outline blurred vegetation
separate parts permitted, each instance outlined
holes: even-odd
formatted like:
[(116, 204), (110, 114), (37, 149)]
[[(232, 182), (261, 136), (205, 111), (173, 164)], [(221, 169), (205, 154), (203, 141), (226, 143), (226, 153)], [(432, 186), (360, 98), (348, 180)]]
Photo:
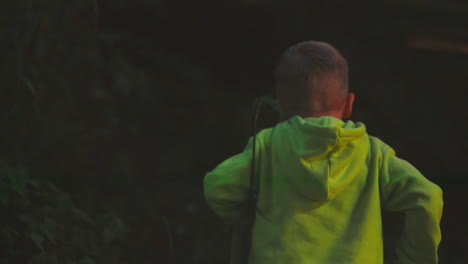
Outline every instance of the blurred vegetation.
[[(398, 121), (377, 104), (365, 89), (387, 78), (389, 88), (399, 86), (402, 91), (410, 85), (400, 80), (407, 67), (392, 73), (392, 65), (404, 64), (418, 57), (401, 60), (402, 43), (380, 33), (375, 36), (395, 49), (363, 48), (362, 42), (369, 47), (381, 40), (368, 37), (361, 26), (376, 32), (390, 28), (389, 24), (372, 24), (373, 14), (364, 18), (355, 13), (350, 15), (332, 5), (318, 7), (307, 2), (263, 1), (65, 0), (4, 0), (0, 5), (0, 49), (3, 53), (0, 69), (0, 263), (116, 264), (173, 263), (223, 263), (228, 255), (229, 232), (220, 220), (214, 217), (203, 201), (201, 183), (204, 173), (225, 158), (242, 149), (251, 131), (250, 104), (257, 95), (271, 94), (272, 81), (271, 72), (277, 54), (288, 45), (311, 37), (335, 43), (356, 66), (352, 68), (360, 100), (355, 116), (369, 122), (371, 128), (389, 139), (398, 134), (397, 128), (388, 129), (388, 123)], [(380, 54), (385, 54), (388, 64), (381, 63)], [(404, 147), (402, 142), (395, 139), (394, 145)], [(336, 23), (354, 19), (354, 23)]]
[[(218, 226), (202, 201), (200, 182), (206, 168), (206, 161), (224, 151), (217, 143), (219, 132), (227, 135), (237, 133), (218, 121), (230, 117), (232, 125), (242, 129), (248, 119), (248, 106), (238, 106), (232, 101), (241, 95), (225, 91), (214, 85), (209, 70), (203, 63), (194, 63), (186, 56), (165, 47), (157, 28), (151, 29), (151, 25), (167, 18), (167, 10), (162, 1), (8, 0), (1, 3), (2, 21), (0, 49), (5, 50), (0, 70), (1, 90), (0, 132), (1, 192), (1, 263), (168, 263), (176, 263), (195, 260), (203, 264), (213, 257), (209, 247), (220, 241), (204, 242), (208, 229)], [(155, 16), (148, 21), (137, 21), (146, 8)], [(233, 144), (243, 144), (244, 136), (233, 138)], [(132, 22), (120, 27), (120, 16)], [(227, 106), (227, 114), (211, 110)], [(194, 218), (193, 222), (183, 221), (187, 217)], [(138, 23), (149, 24), (143, 30)], [(210, 167), (220, 160), (212, 160)]]
[(60, 190), (52, 184), (40, 183), (23, 171), (8, 170), (4, 169), (0, 173), (0, 185), (1, 195), (0, 200), (3, 212), (9, 212), (0, 219), (1, 232), (0, 237), (1, 256), (0, 262), (7, 264), (11, 263), (52, 264), (64, 264), (79, 263), (83, 264), (102, 263), (122, 263), (121, 241), (127, 236), (127, 229), (120, 218), (109, 212), (101, 213), (92, 217), (75, 206), (68, 194)]

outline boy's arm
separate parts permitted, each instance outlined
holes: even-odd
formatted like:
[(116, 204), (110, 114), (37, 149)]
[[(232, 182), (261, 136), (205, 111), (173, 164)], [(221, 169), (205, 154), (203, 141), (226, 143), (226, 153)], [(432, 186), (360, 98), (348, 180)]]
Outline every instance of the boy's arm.
[(442, 215), (443, 201), (441, 188), (428, 180), (415, 168), (409, 163), (395, 156), (395, 152), (389, 148), (386, 153), (384, 153), (382, 162), (381, 189), (383, 208), (389, 211), (398, 212), (403, 212), (405, 216), (403, 231), (397, 245), (396, 252), (398, 259), (398, 264), (417, 264), (421, 263), (430, 264), (434, 264), (438, 262), (437, 248), (441, 240), (440, 220)]
[[(248, 215), (250, 203), (250, 183), (251, 171), (252, 149), (252, 139), (250, 139), (243, 152), (232, 157), (223, 162), (212, 171), (207, 173), (204, 178), (204, 195), (207, 202), (215, 213), (224, 218), (231, 219), (238, 219)], [(258, 152), (259, 144), (256, 147)]]

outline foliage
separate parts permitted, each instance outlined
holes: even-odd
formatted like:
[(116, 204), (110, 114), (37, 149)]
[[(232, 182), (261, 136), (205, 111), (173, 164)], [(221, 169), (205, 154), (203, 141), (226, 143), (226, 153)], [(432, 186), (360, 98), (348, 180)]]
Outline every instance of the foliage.
[[(239, 102), (243, 94), (220, 89), (215, 85), (206, 63), (197, 62), (167, 46), (160, 24), (167, 11), (161, 1), (7, 0), (0, 5), (5, 27), (0, 27), (0, 50), (5, 51), (0, 66), (0, 124), (0, 153), (2, 218), (0, 222), (1, 263), (166, 263), (169, 257), (184, 264), (194, 258), (208, 260), (207, 253), (194, 252), (203, 247), (203, 239), (212, 231), (214, 217), (208, 214), (199, 191), (202, 174), (228, 154), (219, 141), (241, 149), (246, 136), (239, 133), (249, 116), (246, 105)], [(151, 10), (154, 21), (138, 21), (145, 8)], [(177, 182), (189, 182), (183, 196), (174, 197), (182, 188)], [(144, 28), (141, 35), (138, 23), (149, 24), (157, 29)], [(194, 239), (201, 243), (194, 248), (192, 243)], [(240, 128), (233, 133), (231, 126)], [(181, 156), (190, 158), (181, 161)]]
[(77, 208), (69, 196), (52, 184), (48, 184), (36, 181), (25, 172), (20, 170), (2, 169), (0, 173), (1, 205), (2, 216), (0, 220), (1, 231), (0, 236), (0, 247), (3, 251), (0, 259), (1, 263), (62, 264), (122, 263), (119, 260), (121, 256), (120, 245), (127, 232), (127, 228), (120, 218), (109, 212), (105, 212), (92, 216)]

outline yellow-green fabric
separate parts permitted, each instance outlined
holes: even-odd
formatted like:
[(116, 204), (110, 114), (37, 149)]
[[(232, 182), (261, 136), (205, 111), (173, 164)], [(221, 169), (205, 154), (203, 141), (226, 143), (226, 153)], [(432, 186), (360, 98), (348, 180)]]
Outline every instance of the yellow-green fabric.
[[(437, 249), (441, 239), (440, 225), (443, 203), (441, 189), (427, 179), (409, 163), (395, 156), (394, 150), (380, 140), (367, 134), (365, 125), (328, 116), (316, 118), (303, 118), (297, 116), (258, 133), (256, 138), (256, 173), (259, 183), (258, 207), (261, 213), (257, 213), (253, 228), (252, 243), (249, 259), (249, 264), (383, 264), (383, 245), (381, 212), (385, 210), (404, 212), (405, 222), (396, 250), (399, 264), (437, 264)], [(248, 205), (252, 155), (252, 139), (243, 152), (226, 160), (204, 177), (204, 194), (208, 204), (221, 217), (233, 219), (243, 218), (249, 211)]]

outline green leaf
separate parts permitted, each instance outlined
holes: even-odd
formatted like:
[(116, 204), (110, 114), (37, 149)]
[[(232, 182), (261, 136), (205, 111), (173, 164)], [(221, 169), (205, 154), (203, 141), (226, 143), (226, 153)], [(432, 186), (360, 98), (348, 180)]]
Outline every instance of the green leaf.
[(55, 235), (48, 230), (45, 230), (44, 233), (47, 237), (49, 241), (53, 244), (57, 244), (56, 240)]
[(57, 229), (56, 227), (57, 225), (56, 220), (52, 218), (48, 217), (47, 216), (44, 220), (42, 225), (41, 226), (41, 233), (47, 237), (48, 241), (49, 241), (53, 244), (56, 244), (56, 237), (55, 233)]
[(25, 196), (27, 192), (27, 186), (30, 185), (36, 186), (37, 182), (33, 179), (26, 173), (23, 171), (9, 171), (7, 175), (11, 185), (11, 189), (17, 193), (23, 196)]
[(37, 222), (29, 215), (25, 214), (23, 214), (19, 216), (19, 220), (23, 223), (24, 223), (31, 227), (33, 226), (37, 226)]
[(45, 238), (41, 235), (36, 233), (32, 233), (31, 236), (31, 238), (34, 243), (37, 247), (43, 251), (44, 251), (43, 245), (44, 239)]
[(77, 219), (81, 220), (87, 223), (92, 223), (92, 219), (83, 211), (77, 208), (72, 208), (72, 211), (75, 217), (77, 217)]

